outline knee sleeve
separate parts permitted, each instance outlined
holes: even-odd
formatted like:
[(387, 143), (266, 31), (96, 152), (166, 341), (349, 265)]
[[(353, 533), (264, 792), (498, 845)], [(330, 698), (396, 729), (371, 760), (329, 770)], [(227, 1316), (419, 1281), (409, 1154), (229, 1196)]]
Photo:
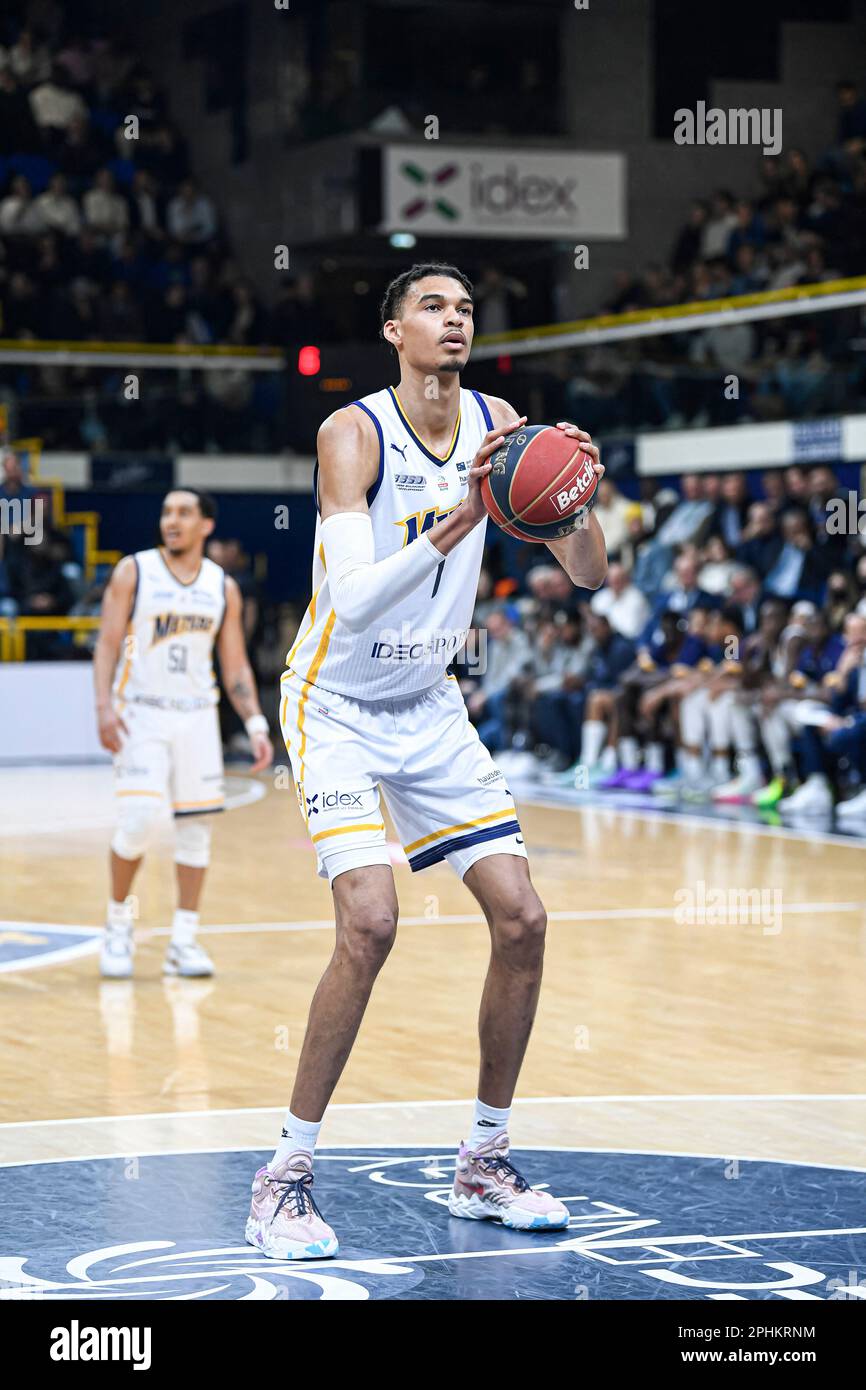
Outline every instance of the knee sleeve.
[(206, 868), (210, 861), (211, 827), (202, 817), (196, 816), (175, 818), (175, 862), (191, 867)]
[(160, 804), (155, 797), (120, 797), (117, 824), (111, 847), (115, 854), (126, 860), (136, 861), (145, 853), (152, 839), (160, 808)]

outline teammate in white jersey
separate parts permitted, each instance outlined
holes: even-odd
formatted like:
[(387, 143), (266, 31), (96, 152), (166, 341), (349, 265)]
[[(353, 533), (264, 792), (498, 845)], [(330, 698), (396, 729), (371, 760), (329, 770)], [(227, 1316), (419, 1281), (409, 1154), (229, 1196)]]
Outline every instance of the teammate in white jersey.
[[(287, 659), (279, 713), (302, 811), (317, 855), (319, 872), (331, 881), (336, 917), (336, 950), (315, 994), (282, 1137), (269, 1165), (257, 1172), (245, 1238), (273, 1258), (315, 1258), (336, 1253), (338, 1241), (311, 1197), (313, 1153), (323, 1115), (352, 1047), (375, 979), (393, 943), (398, 909), (380, 804), (383, 795), (413, 871), (447, 860), (477, 899), (490, 926), (491, 957), (479, 1019), (481, 1065), (473, 1129), (460, 1151), (449, 1209), (456, 1217), (494, 1217), (519, 1230), (566, 1226), (567, 1207), (523, 1180), (508, 1157), (508, 1117), (540, 989), (546, 914), (529, 878), (526, 853), (511, 793), (472, 725), (449, 665), (462, 645), (473, 613), (486, 529), (479, 484), (507, 433), (526, 421), (507, 402), (459, 387), (473, 337), (471, 284), (456, 267), (430, 264), (414, 267), (391, 283), (382, 306), (382, 332), (399, 359), (400, 383), (337, 411), (319, 429), (316, 490), (319, 509), (313, 560), (313, 596)], [(591, 514), (586, 527), (548, 545), (577, 586), (598, 588), (607, 566), (602, 530)], [(586, 433), (562, 421), (559, 427), (584, 443), (600, 475), (599, 455)]]
[(210, 854), (210, 817), (224, 808), (223, 765), (217, 710), (219, 695), (212, 663), (216, 645), (224, 685), (251, 738), (255, 772), (271, 764), (273, 752), (247, 657), (241, 621), (241, 594), (235, 581), (204, 555), (204, 545), (215, 526), (216, 508), (209, 495), (194, 489), (176, 489), (164, 498), (160, 521), (163, 546), (125, 557), (114, 571), (103, 600), (102, 623), (94, 659), (96, 707), (100, 741), (114, 756), (118, 818), (110, 856), (111, 893), (101, 957), (102, 974), (116, 979), (133, 973), (133, 914), (128, 894), (167, 800), (174, 814), (178, 903), (163, 969), (169, 975), (197, 976), (213, 974), (213, 964), (196, 939), (199, 901)]

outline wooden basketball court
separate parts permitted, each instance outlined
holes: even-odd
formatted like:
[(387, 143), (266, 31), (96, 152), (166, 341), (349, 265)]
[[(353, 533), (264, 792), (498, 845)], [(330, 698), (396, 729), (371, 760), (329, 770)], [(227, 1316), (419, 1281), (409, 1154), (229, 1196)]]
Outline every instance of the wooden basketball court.
[[(544, 986), (512, 1121), (514, 1145), (684, 1153), (860, 1166), (866, 1149), (866, 1059), (862, 1045), (862, 1011), (866, 988), (866, 899), (862, 842), (595, 807), (531, 806), (517, 797), (534, 879), (550, 915)], [(39, 957), (58, 927), (98, 928), (105, 910), (107, 849), (113, 812), (110, 768), (4, 769), (0, 781), (8, 814), (0, 843), (5, 909), (0, 937), (16, 954), (0, 968), (5, 1039), (0, 1162), (7, 1164), (118, 1152), (272, 1145), (288, 1101), (310, 998), (333, 946), (330, 890), (317, 876), (292, 789), (230, 776), (232, 807), (214, 826), (214, 857), (203, 905), (204, 940), (218, 967), (213, 981), (163, 980), (161, 965), (173, 904), (170, 826), (139, 877), (136, 980), (106, 983), (98, 977), (95, 932), (68, 958)], [(395, 845), (395, 874), (402, 915), (397, 944), (377, 984), (360, 1036), (321, 1134), (325, 1144), (455, 1144), (467, 1126), (476, 1083), (476, 1016), (488, 951), (487, 930), (476, 903), (446, 865), (412, 875)], [(769, 916), (711, 924), (700, 906), (718, 888), (763, 895)]]

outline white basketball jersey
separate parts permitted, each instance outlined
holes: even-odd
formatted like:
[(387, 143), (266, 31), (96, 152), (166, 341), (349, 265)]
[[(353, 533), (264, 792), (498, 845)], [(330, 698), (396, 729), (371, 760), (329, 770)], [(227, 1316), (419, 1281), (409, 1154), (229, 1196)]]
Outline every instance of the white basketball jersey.
[(119, 701), (141, 697), (155, 701), (218, 701), (219, 695), (212, 664), (213, 647), (225, 610), (225, 571), (205, 557), (196, 578), (184, 584), (172, 573), (158, 548), (136, 552), (137, 586), (124, 648), (115, 679), (114, 693)]
[[(351, 632), (337, 620), (329, 594), (319, 522), (316, 529), (312, 576), (313, 595), (287, 659), (287, 665), (308, 683), (355, 699), (369, 701), (397, 698), (435, 686), (464, 644), (474, 608), (486, 534), (486, 518), (448, 554), (434, 572), (392, 609), (361, 632)], [(378, 478), (367, 494), (377, 562), (409, 544), (449, 514), (467, 494), (469, 469), (492, 421), (486, 404), (479, 393), (461, 388), (458, 415), (451, 443), (443, 458), (432, 453), (413, 430), (392, 387), (353, 402), (373, 419), (379, 436), (380, 456)]]

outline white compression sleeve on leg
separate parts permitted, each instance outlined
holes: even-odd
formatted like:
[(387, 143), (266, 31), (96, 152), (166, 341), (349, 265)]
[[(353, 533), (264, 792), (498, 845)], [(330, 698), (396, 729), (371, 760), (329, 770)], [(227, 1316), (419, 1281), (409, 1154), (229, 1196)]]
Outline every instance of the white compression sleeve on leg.
[(400, 550), (376, 562), (372, 522), (369, 513), (343, 512), (331, 516), (321, 523), (320, 529), (331, 601), (338, 620), (352, 632), (360, 632), (419, 586), (445, 558), (424, 534)]
[(189, 867), (202, 868), (208, 867), (210, 861), (211, 827), (202, 817), (180, 817), (175, 820), (175, 862)]
[(154, 804), (155, 799), (131, 796), (122, 800), (119, 807), (115, 833), (111, 842), (111, 848), (118, 857), (134, 862), (143, 856), (150, 844), (156, 825), (159, 806)]

